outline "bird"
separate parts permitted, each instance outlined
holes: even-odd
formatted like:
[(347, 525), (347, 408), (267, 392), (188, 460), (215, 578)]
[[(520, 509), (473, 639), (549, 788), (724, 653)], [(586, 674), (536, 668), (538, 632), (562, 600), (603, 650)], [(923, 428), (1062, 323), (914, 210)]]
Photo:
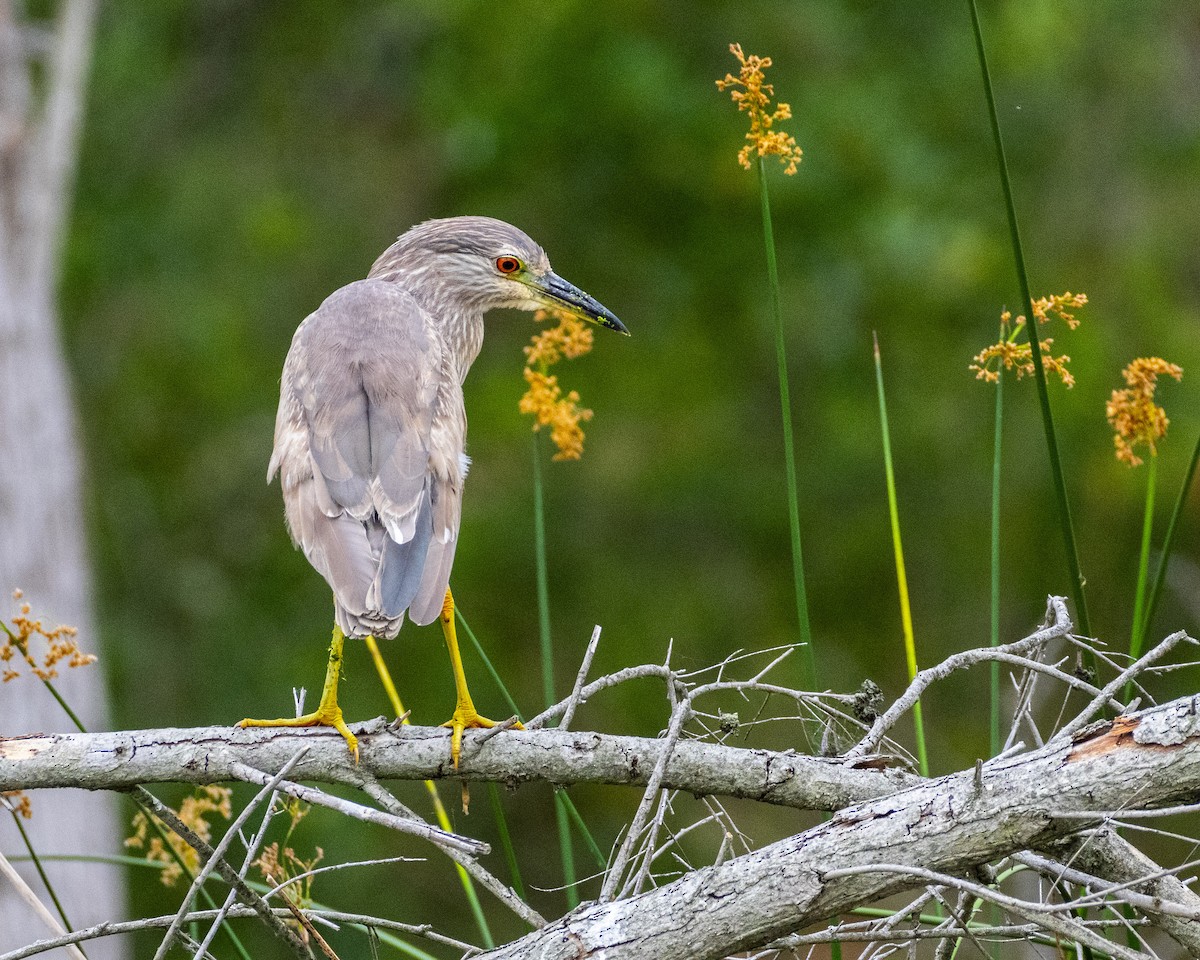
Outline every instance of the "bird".
[(544, 250), (516, 226), (488, 216), (462, 216), (424, 221), (405, 232), (378, 257), (366, 277), (333, 291), (297, 328), (284, 362), (268, 482), (279, 476), (290, 538), (334, 592), (334, 624), (322, 697), (316, 710), (298, 717), (264, 720), (246, 718), (238, 726), (332, 726), (340, 733), (357, 763), (359, 746), (336, 701), (346, 638), (395, 638), (406, 617), (420, 626), (440, 620), (454, 675), (456, 706), (450, 721), (452, 763), (458, 768), (464, 730), (496, 725), (476, 711), (467, 686), (456, 637), (450, 577), (459, 535), (463, 489), (469, 465), (463, 383), (484, 342), (484, 314), (495, 308), (559, 310), (628, 336), (630, 332), (607, 307), (554, 272)]

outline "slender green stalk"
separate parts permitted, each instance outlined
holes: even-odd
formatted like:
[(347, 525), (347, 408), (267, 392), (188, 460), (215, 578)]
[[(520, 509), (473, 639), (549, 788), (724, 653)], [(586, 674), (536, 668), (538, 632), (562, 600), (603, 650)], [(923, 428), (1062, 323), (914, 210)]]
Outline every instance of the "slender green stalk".
[(553, 650), (548, 587), (548, 570), (545, 527), (544, 492), (539, 439), (540, 435), (535, 432), (533, 446), (533, 471), (535, 562), (544, 702), (548, 708), (555, 702), (553, 664)]
[[(545, 527), (544, 488), (542, 473), (539, 434), (535, 433), (532, 451), (533, 470), (535, 561), (544, 700), (547, 708), (555, 702), (553, 663), (554, 659), (549, 605), (548, 572)], [(579, 901), (576, 888), (577, 878), (568, 815), (557, 793), (555, 797), (555, 813), (565, 889), (569, 908), (573, 910)]]
[(556, 786), (556, 795), (560, 796), (567, 813), (578, 830), (599, 869), (604, 869), (607, 865), (607, 859), (599, 847), (578, 810), (564, 787)]
[[(1029, 330), (1029, 339), (1039, 402), (1056, 497), (1058, 518), (1066, 556), (1079, 631), (1082, 635), (1091, 636), (1091, 632), (1084, 589), (1085, 581), (1081, 572), (1063, 471), (1056, 436), (1036, 323), (1010, 179), (976, 2), (968, 0), (995, 148), (1017, 274)], [(1095, 656), (1089, 652), (1090, 665), (1095, 666)]]
[[(997, 372), (994, 426), (990, 560), (990, 646), (997, 647), (1000, 641), (1000, 569), (1001, 477), (1004, 367), (1001, 363)], [(997, 756), (1001, 749), (1001, 699), (1000, 666), (998, 660), (990, 663), (990, 677), (989, 744), (991, 757)]]
[(793, 573), (800, 637), (804, 653), (801, 661), (805, 672), (804, 683), (807, 688), (815, 689), (817, 676), (807, 601), (799, 520), (797, 472), (795, 458), (787, 359), (780, 297), (778, 271), (769, 200), (765, 158), (760, 157), (758, 163), (762, 215), (769, 284), (775, 327), (775, 335), (785, 460), (787, 495), (793, 566)]
[(1143, 635), (1147, 632), (1152, 623), (1165, 578), (1167, 568), (1174, 544), (1174, 540), (1178, 522), (1181, 515), (1200, 460), (1200, 437), (1198, 437), (1165, 534), (1154, 580), (1144, 614)]
[[(1145, 599), (1149, 572), (1149, 562), (1157, 481), (1157, 455), (1152, 454), (1147, 461), (1147, 480), (1142, 531), (1131, 634), (1130, 657), (1134, 660), (1140, 655), (1144, 641), (1146, 626), (1144, 619)], [(1131, 686), (1126, 686), (1126, 700)]]
[(511, 874), (513, 888), (518, 897), (524, 901), (528, 900), (505, 815), (500, 801), (499, 790), (494, 782), (489, 782), (488, 787), (489, 797), (498, 831), (501, 846)]
[(59, 898), (43, 867), (42, 860), (37, 854), (27, 833), (20, 821), (21, 815), (15, 810), (10, 810), (13, 821), (37, 873), (49, 895), (54, 906), (59, 915), (65, 930), (69, 933), (73, 932), (73, 927)]
[[(875, 372), (879, 407), (890, 523), (899, 596), (907, 670), (910, 682), (915, 678), (918, 668), (915, 647), (915, 639), (901, 537), (893, 462), (890, 441), (890, 434), (880, 352), (877, 335), (873, 334)], [(929, 770), (921, 705), (919, 698), (913, 706), (918, 762), (921, 775), (927, 777)]]
[[(454, 866), (468, 904), (479, 930), (484, 945), (489, 949), (495, 946), (488, 922), (477, 894), (472, 877), (461, 864), (456, 862)], [(375, 637), (367, 635), (365, 642), (387, 696), (396, 716), (404, 718), (401, 723), (409, 724), (403, 705)], [(442, 802), (435, 782), (427, 779), (424, 783), (440, 827), (447, 832), (454, 832), (447, 810)], [(507, 826), (503, 819), (503, 811), (497, 805), (494, 809), (498, 827), (503, 835), (507, 836)]]

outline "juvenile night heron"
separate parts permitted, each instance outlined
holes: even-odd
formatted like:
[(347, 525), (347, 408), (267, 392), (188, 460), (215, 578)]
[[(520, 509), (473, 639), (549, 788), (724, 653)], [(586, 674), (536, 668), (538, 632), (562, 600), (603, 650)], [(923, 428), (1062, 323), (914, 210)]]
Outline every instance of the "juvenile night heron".
[(469, 461), (465, 453), (466, 421), (462, 384), (483, 343), (485, 311), (499, 307), (523, 309), (556, 308), (625, 334), (629, 333), (616, 316), (592, 297), (553, 273), (544, 251), (518, 228), (486, 216), (430, 220), (407, 231), (378, 258), (367, 277), (337, 290), (298, 326), (285, 362), (268, 481), (280, 472), (287, 524), (294, 541), (334, 591), (335, 622), (323, 692), (317, 711), (295, 718), (241, 721), (240, 726), (334, 726), (357, 759), (357, 741), (344, 722), (336, 697), (345, 637), (395, 638), (406, 615), (419, 625), (440, 618), (454, 676), (458, 704), (451, 719), (453, 764), (457, 766), (464, 729), (495, 725), (477, 713), (469, 694), (458, 649), (449, 581), (459, 530), (462, 492)]

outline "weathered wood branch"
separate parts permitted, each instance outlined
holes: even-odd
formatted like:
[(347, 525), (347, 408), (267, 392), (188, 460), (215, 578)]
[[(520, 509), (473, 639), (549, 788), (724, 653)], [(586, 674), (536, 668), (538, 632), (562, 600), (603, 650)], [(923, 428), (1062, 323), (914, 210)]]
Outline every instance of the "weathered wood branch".
[(1143, 809), (1200, 800), (1200, 695), (1094, 726), (1073, 740), (941, 778), (842, 811), (831, 820), (805, 832), (722, 864), (697, 870), (668, 885), (622, 901), (588, 905), (515, 942), (485, 955), (493, 960), (584, 960), (591, 957), (676, 960), (683, 957), (711, 960), (766, 944), (794, 930), (923, 882), (896, 870), (896, 865), (954, 875), (1012, 852), (1045, 845), (1100, 823), (1110, 811)]
[[(296, 780), (364, 786), (364, 773), (378, 779), (426, 780), (453, 777), (469, 781), (579, 783), (645, 785), (662, 752), (663, 740), (560, 730), (505, 731), (496, 736), (471, 731), (464, 737), (461, 769), (454, 771), (449, 762), (449, 731), (439, 727), (404, 726), (393, 730), (382, 719), (352, 726), (360, 741), (361, 761), (356, 767), (338, 733), (324, 729), (279, 729), (215, 727), (86, 734), (42, 734), (0, 738), (0, 790), (59, 788), (110, 790), (157, 782), (210, 783), (237, 780), (239, 763), (273, 775), (304, 745), (310, 748), (292, 774)], [(700, 795), (732, 796), (803, 809), (833, 811), (862, 800), (885, 795), (919, 782), (917, 776), (898, 770), (857, 769), (837, 761), (784, 752), (737, 748), (687, 740), (675, 744), (662, 785)]]

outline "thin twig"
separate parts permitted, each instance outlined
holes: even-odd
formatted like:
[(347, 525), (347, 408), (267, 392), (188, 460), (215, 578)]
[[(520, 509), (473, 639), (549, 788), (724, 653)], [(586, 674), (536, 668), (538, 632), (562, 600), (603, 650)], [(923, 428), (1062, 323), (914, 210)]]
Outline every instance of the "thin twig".
[[(318, 789), (282, 780), (277, 785), (277, 790), (312, 804), (324, 806), (356, 819), (383, 826), (418, 837), (446, 848), (469, 854), (485, 854), (491, 851), (489, 845), (483, 842), (440, 830), (423, 822), (394, 816), (332, 795)], [(253, 783), (264, 783), (271, 779), (270, 775), (239, 762), (230, 764), (230, 772), (239, 779)]]
[[(61, 923), (49, 911), (21, 876), (0, 851), (0, 877), (3, 877), (49, 929), (60, 937), (68, 935)], [(68, 951), (75, 960), (87, 960), (86, 956), (76, 947), (72, 945)]]
[(939, 664), (918, 673), (905, 692), (888, 710), (877, 718), (869, 733), (854, 747), (846, 753), (844, 759), (853, 760), (866, 756), (879, 744), (887, 730), (913, 705), (930, 685), (956, 671), (1005, 655), (1018, 655), (1025, 651), (1066, 635), (1073, 628), (1062, 597), (1051, 597), (1048, 606), (1051, 622), (1023, 640), (991, 649), (984, 648), (964, 651), (947, 658)]
[(558, 725), (559, 729), (567, 730), (581, 701), (581, 693), (592, 663), (601, 635), (601, 626), (596, 624), (584, 654), (571, 694), (568, 698), (566, 708)]
[[(241, 812), (213, 850), (211, 855), (195, 876), (180, 905), (176, 922), (169, 927), (154, 956), (154, 960), (162, 960), (174, 941), (175, 935), (184, 923), (180, 918), (188, 912), (192, 902), (199, 890), (218, 863), (224, 861), (225, 853), (241, 827), (261, 802), (273, 793), (276, 787), (307, 750), (302, 748), (289, 760), (274, 777), (269, 777), (263, 788)], [(244, 873), (238, 873), (239, 879), (244, 881)]]

